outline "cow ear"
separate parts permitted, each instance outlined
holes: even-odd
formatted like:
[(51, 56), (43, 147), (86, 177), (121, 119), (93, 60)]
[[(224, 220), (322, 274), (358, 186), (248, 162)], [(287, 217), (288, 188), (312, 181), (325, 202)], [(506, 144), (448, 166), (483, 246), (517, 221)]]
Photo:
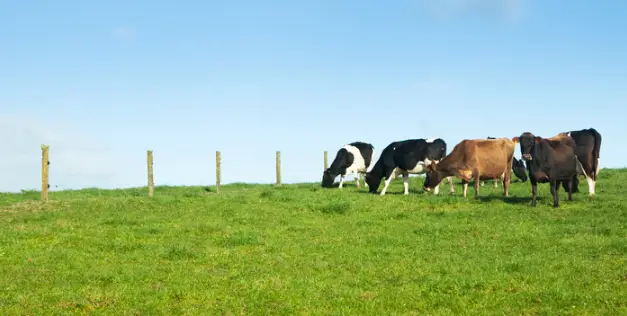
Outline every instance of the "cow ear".
[(535, 140), (536, 143), (540, 143), (542, 139), (541, 137), (537, 136), (536, 135)]
[(519, 143), (519, 137), (517, 136), (515, 137), (513, 137), (512, 140), (515, 144)]

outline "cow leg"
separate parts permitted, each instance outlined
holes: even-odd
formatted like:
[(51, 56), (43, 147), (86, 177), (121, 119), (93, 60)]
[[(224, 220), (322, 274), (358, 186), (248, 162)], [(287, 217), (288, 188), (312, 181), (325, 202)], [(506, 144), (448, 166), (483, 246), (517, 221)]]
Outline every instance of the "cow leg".
[(392, 180), (396, 175), (396, 169), (392, 171), (392, 172), (385, 181), (385, 184), (383, 189), (380, 194), (381, 196), (385, 195), (385, 193), (389, 185)]
[(479, 177), (479, 173), (476, 169), (473, 171), (474, 185), (475, 195), (474, 193), (475, 198), (478, 198), (479, 186), (480, 181)]
[(454, 177), (450, 176), (446, 178), (448, 179), (447, 180), (449, 184), (450, 189), (450, 193), (453, 194), (455, 193), (453, 182), (453, 178)]
[(356, 170), (354, 170), (353, 173), (354, 181), (357, 188), (360, 188), (359, 176), (359, 172)]
[(504, 196), (507, 197), (509, 196), (509, 188), (511, 181), (511, 173), (508, 174), (506, 171), (503, 176), (503, 180)]
[(369, 188), (368, 184), (365, 180), (366, 174), (365, 172), (363, 173), (361, 173), (361, 181), (362, 179), (364, 183), (364, 187), (366, 188)]
[[(404, 174), (403, 172), (404, 195), (408, 195), (409, 177), (407, 172), (405, 172)], [(437, 185), (436, 188), (437, 190)]]
[(483, 182), (482, 180), (480, 183), (481, 186), (484, 186), (485, 184), (484, 180)]
[(572, 178), (567, 181), (567, 185), (568, 191), (567, 189), (568, 195), (568, 201), (572, 201), (572, 188), (573, 180)]
[(496, 181), (499, 181), (495, 178), (493, 181), (493, 187), (496, 188), (498, 187), (498, 182)]
[(588, 183), (589, 191), (589, 196), (594, 196), (595, 194), (595, 187), (596, 181), (592, 179), (593, 178), (587, 175), (586, 174), (586, 179)]
[(559, 193), (558, 186), (559, 182), (555, 180), (552, 180), (551, 183), (551, 193), (553, 196), (553, 207), (559, 207), (559, 206), (558, 191)]
[(531, 181), (532, 191), (532, 200), (531, 205), (535, 207), (536, 206), (537, 190), (537, 182), (533, 181)]
[(343, 188), (343, 184), (345, 176), (346, 175), (342, 174), (340, 175), (340, 179), (339, 188), (341, 189)]
[(463, 195), (464, 199), (467, 195), (468, 183), (469, 182), (464, 179), (462, 179)]

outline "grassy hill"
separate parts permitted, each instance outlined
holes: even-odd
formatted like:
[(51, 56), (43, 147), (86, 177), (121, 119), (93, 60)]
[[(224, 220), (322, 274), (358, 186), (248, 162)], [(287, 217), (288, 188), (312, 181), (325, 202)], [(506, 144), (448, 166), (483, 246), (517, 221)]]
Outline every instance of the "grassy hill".
[[(601, 170), (595, 198), (588, 198), (585, 180), (572, 202), (566, 201), (566, 194), (560, 189), (561, 208), (553, 209), (547, 184), (540, 185), (538, 207), (530, 207), (530, 184), (513, 183), (510, 198), (502, 198), (502, 186), (494, 189), (490, 183), (481, 188), (480, 199), (461, 197), (461, 186), (456, 186), (457, 196), (424, 194), (419, 191), (423, 179), (412, 178), (410, 196), (402, 196), (402, 181), (395, 181), (385, 197), (369, 194), (350, 183), (343, 189), (321, 189), (318, 183), (280, 186), (235, 184), (222, 186), (220, 195), (200, 187), (157, 187), (153, 198), (146, 197), (146, 188), (123, 190), (89, 190), (52, 192), (50, 203), (41, 203), (37, 192), (0, 195), (0, 315), (30, 314), (37, 315), (79, 312), (113, 315), (204, 314), (288, 314), (423, 315), (494, 314), (517, 315), (535, 314), (610, 315), (627, 314), (627, 197), (622, 187), (627, 181), (627, 170)], [(447, 193), (447, 183), (442, 184), (441, 193)]]

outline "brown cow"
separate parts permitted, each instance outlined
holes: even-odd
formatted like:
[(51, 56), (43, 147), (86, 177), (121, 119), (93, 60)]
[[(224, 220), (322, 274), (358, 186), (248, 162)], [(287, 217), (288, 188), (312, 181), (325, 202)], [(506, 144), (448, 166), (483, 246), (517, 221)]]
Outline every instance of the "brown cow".
[(444, 158), (437, 164), (432, 163), (428, 168), (423, 190), (429, 191), (441, 182), (444, 177), (455, 176), (462, 180), (463, 188), (463, 196), (466, 197), (467, 193), (468, 183), (474, 178), (475, 199), (477, 197), (481, 180), (486, 180), (498, 178), (503, 178), (504, 195), (508, 196), (515, 145), (513, 141), (507, 138), (499, 138), (495, 139), (484, 139), (464, 140), (457, 144), (449, 155)]
[(522, 159), (526, 161), (530, 181), (532, 188), (532, 206), (536, 206), (537, 187), (537, 183), (544, 183), (549, 182), (552, 196), (554, 201), (553, 206), (559, 208), (558, 189), (560, 182), (566, 182), (566, 186), (568, 194), (568, 200), (572, 201), (572, 190), (573, 178), (581, 171), (581, 165), (577, 159), (574, 149), (575, 143), (570, 136), (561, 134), (548, 139), (536, 136), (529, 132), (525, 132), (518, 137), (514, 137), (512, 140), (520, 143)]

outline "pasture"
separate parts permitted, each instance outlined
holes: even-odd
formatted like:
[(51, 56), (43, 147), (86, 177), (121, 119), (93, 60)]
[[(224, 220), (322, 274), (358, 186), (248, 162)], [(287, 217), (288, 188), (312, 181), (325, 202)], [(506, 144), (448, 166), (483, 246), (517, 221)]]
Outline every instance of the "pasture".
[(84, 313), (123, 315), (223, 314), (228, 315), (344, 314), (361, 315), (480, 315), (491, 314), (514, 315), (627, 315), (627, 194), (623, 188), (627, 180), (627, 169), (602, 169), (599, 175), (596, 197), (589, 199), (585, 180), (571, 203), (560, 187), (561, 208), (554, 208), (547, 184), (540, 184), (538, 206), (530, 208), (530, 184), (513, 181), (509, 198), (502, 197), (502, 183), (495, 190), (490, 180), (480, 190), (480, 198), (461, 197), (461, 186), (456, 178), (456, 196), (447, 195), (447, 184), (443, 181), (439, 197), (419, 192), (424, 178), (411, 177), (409, 196), (402, 195), (402, 179), (394, 180), (385, 196), (366, 194), (367, 188), (356, 189), (350, 179), (343, 190), (321, 188), (319, 183), (285, 185), (223, 184), (219, 195), (202, 187), (155, 187), (155, 197), (147, 197), (147, 189), (105, 190), (90, 189), (75, 191), (51, 192), (49, 203), (40, 203), (40, 193), (0, 194), (0, 315)]

